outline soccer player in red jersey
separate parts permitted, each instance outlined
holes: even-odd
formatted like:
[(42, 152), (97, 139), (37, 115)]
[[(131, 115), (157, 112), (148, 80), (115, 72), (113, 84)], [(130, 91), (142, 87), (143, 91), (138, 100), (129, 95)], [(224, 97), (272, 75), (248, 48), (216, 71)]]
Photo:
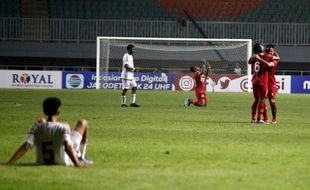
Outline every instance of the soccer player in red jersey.
[[(251, 123), (270, 123), (268, 122), (268, 118), (267, 107), (265, 102), (268, 92), (268, 69), (269, 67), (273, 67), (275, 65), (271, 62), (273, 59), (273, 55), (268, 54), (266, 53), (262, 53), (263, 51), (263, 47), (259, 44), (255, 44), (254, 48), (253, 49), (254, 55), (250, 58), (249, 63), (254, 65), (254, 73), (252, 79), (253, 90), (253, 94), (255, 99), (252, 105), (252, 118)], [(258, 115), (256, 119), (256, 112), (258, 108)], [(264, 121), (262, 118), (263, 113), (264, 115)]]
[(207, 105), (208, 100), (206, 94), (207, 76), (208, 78), (209, 71), (211, 67), (209, 63), (205, 60), (203, 65), (201, 69), (197, 66), (195, 66), (190, 68), (190, 71), (194, 73), (195, 85), (195, 94), (197, 99), (195, 100), (196, 99), (187, 98), (184, 102), (184, 106), (188, 107), (189, 106), (192, 104), (198, 107), (206, 107)]
[(276, 53), (273, 45), (272, 44), (268, 44), (266, 47), (266, 53), (272, 55), (273, 57), (273, 62), (274, 66), (268, 68), (268, 96), (267, 96), (269, 101), (272, 113), (272, 123), (275, 124), (277, 123), (277, 108), (275, 100), (276, 95), (277, 91), (276, 80), (275, 76), (275, 72), (277, 68), (278, 63), (280, 58), (278, 54)]

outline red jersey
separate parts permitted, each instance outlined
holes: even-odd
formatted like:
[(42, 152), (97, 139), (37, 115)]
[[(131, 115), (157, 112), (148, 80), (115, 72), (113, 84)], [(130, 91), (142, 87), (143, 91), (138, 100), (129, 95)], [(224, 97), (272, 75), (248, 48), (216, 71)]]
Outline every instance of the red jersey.
[(196, 81), (195, 89), (196, 93), (205, 93), (206, 89), (207, 80), (205, 79), (207, 79), (206, 75), (202, 73), (196, 72), (194, 75), (195, 83)]
[(269, 68), (268, 71), (268, 86), (269, 88), (274, 87), (276, 87), (276, 83), (275, 72), (277, 68), (278, 62), (277, 60), (275, 60), (271, 61), (273, 62), (274, 66)]
[[(268, 66), (264, 64), (259, 64), (261, 63), (257, 62), (254, 65), (254, 73), (252, 78), (252, 82), (253, 86), (256, 85), (264, 86), (267, 87), (268, 83)], [(273, 56), (269, 54), (264, 54), (266, 53), (258, 55), (262, 58), (262, 59), (268, 62), (272, 61)]]

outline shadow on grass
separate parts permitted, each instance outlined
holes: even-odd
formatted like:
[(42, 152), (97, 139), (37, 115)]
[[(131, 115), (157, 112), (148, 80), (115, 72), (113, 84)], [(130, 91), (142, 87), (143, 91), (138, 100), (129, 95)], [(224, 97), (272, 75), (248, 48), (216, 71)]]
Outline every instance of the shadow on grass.
[(42, 167), (57, 166), (61, 166), (63, 165), (51, 164), (45, 164), (29, 163), (18, 163), (10, 165), (6, 165), (5, 163), (0, 164), (3, 166), (12, 167)]
[[(188, 123), (212, 123), (221, 124), (225, 123), (230, 124), (250, 124), (250, 122), (248, 121), (239, 121), (225, 120), (227, 121), (223, 120), (204, 120), (206, 121), (198, 120), (200, 121), (196, 120), (181, 120), (181, 122)], [(180, 122), (180, 120), (171, 120), (169, 121), (176, 122)]]

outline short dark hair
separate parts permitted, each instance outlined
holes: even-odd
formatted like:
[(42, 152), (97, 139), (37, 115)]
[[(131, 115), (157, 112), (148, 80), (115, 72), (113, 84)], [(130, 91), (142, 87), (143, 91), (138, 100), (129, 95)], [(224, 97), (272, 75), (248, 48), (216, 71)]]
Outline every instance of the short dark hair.
[(48, 116), (52, 116), (56, 114), (60, 111), (59, 109), (61, 105), (61, 100), (59, 98), (55, 97), (50, 97), (46, 98), (43, 102), (43, 110), (44, 114)]
[(268, 44), (267, 43), (266, 48), (274, 48), (274, 45), (272, 44)]
[(253, 47), (253, 52), (254, 54), (258, 54), (263, 52), (263, 46), (261, 44), (257, 43), (255, 43)]
[(274, 48), (274, 45), (272, 44), (268, 44), (267, 43), (265, 52), (270, 52), (271, 48), (275, 49)]
[(134, 45), (130, 44), (127, 46), (127, 50), (129, 50), (133, 48), (134, 47), (136, 47)]

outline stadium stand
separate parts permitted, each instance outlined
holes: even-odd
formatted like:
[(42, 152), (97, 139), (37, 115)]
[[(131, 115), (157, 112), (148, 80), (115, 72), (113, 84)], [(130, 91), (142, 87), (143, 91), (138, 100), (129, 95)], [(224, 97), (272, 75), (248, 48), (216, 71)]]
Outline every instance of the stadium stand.
[(300, 0), (296, 1), (288, 0), (275, 0), (271, 1), (267, 0), (125, 0), (127, 1), (119, 0), (91, 0), (25, 0), (0, 0), (0, 17), (46, 18), (44, 17), (57, 18), (80, 19), (92, 19), (145, 20), (173, 20), (184, 16), (183, 11), (186, 10), (194, 19), (202, 21), (227, 21), (250, 22), (267, 22), (290, 23), (310, 23), (310, 4), (309, 0)]
[(130, 0), (124, 1), (120, 0), (108, 1), (101, 1), (93, 0), (95, 1), (79, 0), (70, 0), (66, 1), (60, 0), (49, 0), (50, 8), (50, 18), (60, 18), (83, 19), (145, 19), (152, 19), (156, 20), (173, 19), (175, 15), (165, 11), (161, 6), (153, 1), (149, 0)]
[(248, 11), (255, 8), (262, 3), (262, 0), (233, 0), (227, 1), (205, 0), (190, 0), (192, 1), (184, 0), (157, 0), (158, 3), (165, 8), (166, 11), (174, 13), (181, 14), (183, 10), (186, 10), (193, 18), (201, 20), (218, 21), (232, 21), (238, 18), (241, 14), (245, 14)]
[(0, 0), (0, 17), (20, 17), (21, 15), (21, 0)]
[(186, 10), (192, 17), (199, 20), (208, 21), (229, 21), (252, 22), (277, 22), (310, 23), (310, 4), (309, 0), (300, 0), (296, 1), (288, 0), (275, 0), (271, 1), (267, 0), (228, 0), (230, 1), (220, 0), (222, 1), (215, 0), (155, 0), (168, 12), (177, 14), (181, 14), (182, 10)]
[[(289, 64), (281, 64), (282, 69), (303, 69), (306, 63), (310, 69), (310, 57), (305, 52), (309, 52), (309, 46), (310, 0), (174, 0), (41, 0), (0, 0), (0, 64), (8, 65), (13, 64), (19, 65), (31, 64), (38, 65), (42, 63), (52, 65), (75, 65), (94, 67), (95, 45), (96, 36), (118, 36), (186, 38), (201, 38), (202, 36), (190, 21), (184, 16), (184, 10), (192, 16), (209, 38), (249, 38), (262, 43), (273, 43), (280, 49), (282, 58)], [(304, 63), (297, 65), (289, 63)], [(16, 57), (23, 57), (23, 59), (16, 59)]]

